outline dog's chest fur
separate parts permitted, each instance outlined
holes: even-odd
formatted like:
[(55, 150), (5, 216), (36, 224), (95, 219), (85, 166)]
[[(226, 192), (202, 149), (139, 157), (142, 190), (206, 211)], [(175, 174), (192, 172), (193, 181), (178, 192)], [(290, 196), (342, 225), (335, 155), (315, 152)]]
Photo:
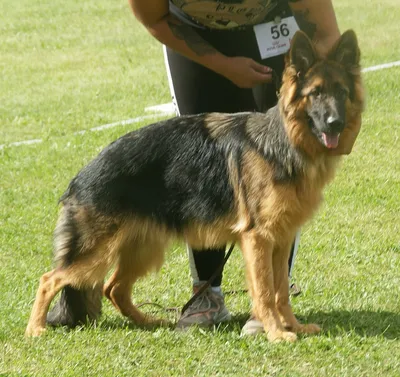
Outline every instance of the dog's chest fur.
[[(229, 116), (225, 114), (212, 114), (206, 123), (210, 129), (213, 136), (229, 145), (229, 149), (237, 151), (230, 156), (235, 159), (237, 173), (232, 181), (236, 191), (240, 208), (239, 221), (242, 227), (257, 226), (263, 228), (270, 228), (275, 225), (286, 229), (289, 225), (293, 227), (299, 227), (315, 212), (321, 201), (324, 186), (333, 178), (339, 158), (330, 156), (325, 153), (312, 158), (303, 151), (293, 146), (286, 133), (278, 108), (276, 106), (265, 114), (253, 113), (246, 113)], [(248, 219), (243, 221), (243, 215)]]

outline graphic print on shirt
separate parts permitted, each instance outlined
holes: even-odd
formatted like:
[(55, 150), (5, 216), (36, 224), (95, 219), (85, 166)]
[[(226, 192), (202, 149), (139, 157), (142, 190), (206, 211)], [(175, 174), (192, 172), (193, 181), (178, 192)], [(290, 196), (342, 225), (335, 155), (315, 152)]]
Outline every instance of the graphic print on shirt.
[(227, 0), (223, 1), (209, 0), (171, 0), (171, 2), (183, 12), (200, 24), (210, 28), (219, 29), (228, 29), (240, 26), (256, 24), (263, 21), (270, 10), (276, 6), (278, 0)]

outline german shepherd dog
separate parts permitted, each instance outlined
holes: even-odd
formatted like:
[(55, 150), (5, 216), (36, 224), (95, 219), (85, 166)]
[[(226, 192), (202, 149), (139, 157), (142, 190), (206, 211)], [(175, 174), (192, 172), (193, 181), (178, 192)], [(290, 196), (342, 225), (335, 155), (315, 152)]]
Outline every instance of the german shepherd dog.
[(131, 294), (133, 283), (153, 269), (158, 270), (163, 262), (164, 250), (172, 238), (183, 239), (197, 249), (220, 247), (230, 242), (237, 242), (243, 252), (253, 315), (262, 322), (268, 339), (272, 341), (295, 341), (298, 333), (316, 333), (321, 329), (315, 324), (300, 324), (293, 315), (288, 296), (288, 258), (295, 233), (314, 213), (321, 201), (323, 188), (333, 177), (341, 154), (349, 153), (360, 129), (363, 104), (363, 92), (359, 63), (360, 55), (355, 32), (346, 31), (326, 57), (319, 56), (307, 35), (297, 31), (287, 56), (278, 105), (264, 113), (241, 113), (233, 114), (213, 113), (179, 117), (156, 123), (125, 135), (109, 145), (73, 178), (60, 200), (62, 206), (54, 236), (55, 269), (42, 276), (26, 332), (27, 336), (37, 336), (45, 331), (47, 314), (51, 301), (60, 290), (76, 294), (82, 299), (81, 314), (94, 318), (99, 312), (103, 282), (111, 267), (116, 269), (104, 286), (103, 293), (121, 313), (138, 325), (148, 325), (160, 322), (140, 312), (132, 303)]

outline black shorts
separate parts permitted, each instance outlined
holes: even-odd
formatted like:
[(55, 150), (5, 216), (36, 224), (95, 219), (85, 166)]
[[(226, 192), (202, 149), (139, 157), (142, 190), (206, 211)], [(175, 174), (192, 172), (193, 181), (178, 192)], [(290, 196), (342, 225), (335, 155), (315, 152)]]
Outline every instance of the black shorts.
[[(171, 93), (178, 115), (193, 114), (207, 112), (226, 112), (231, 113), (245, 111), (263, 111), (275, 105), (277, 101), (275, 83), (261, 85), (252, 89), (241, 89), (224, 77), (192, 61), (167, 47), (165, 55)], [(242, 30), (209, 30), (197, 29), (198, 34), (218, 51), (227, 56), (241, 56), (250, 58), (275, 70), (280, 77), (284, 67), (284, 56), (282, 55), (263, 60), (261, 59), (253, 27), (248, 27)], [(282, 18), (288, 16), (289, 9), (285, 9), (281, 14)]]

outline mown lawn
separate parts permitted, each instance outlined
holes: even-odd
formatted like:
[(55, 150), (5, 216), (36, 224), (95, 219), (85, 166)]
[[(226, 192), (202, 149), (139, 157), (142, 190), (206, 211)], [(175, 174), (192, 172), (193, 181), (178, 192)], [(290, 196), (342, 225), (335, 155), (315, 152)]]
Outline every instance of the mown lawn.
[[(400, 67), (364, 74), (368, 97), (362, 131), (353, 153), (345, 159), (337, 178), (327, 190), (325, 203), (315, 218), (303, 231), (301, 246), (295, 269), (295, 280), (303, 288), (303, 294), (293, 300), (294, 311), (302, 320), (320, 323), (324, 330), (319, 336), (301, 338), (296, 344), (269, 344), (264, 337), (240, 338), (240, 331), (250, 307), (245, 288), (242, 257), (236, 251), (226, 267), (223, 286), (228, 306), (234, 317), (231, 323), (211, 331), (196, 329), (183, 333), (171, 329), (141, 330), (129, 324), (105, 301), (103, 318), (96, 326), (68, 331), (64, 329), (51, 330), (41, 339), (27, 339), (23, 336), (39, 278), (52, 264), (51, 255), (52, 233), (58, 211), (57, 200), (74, 174), (107, 144), (124, 133), (150, 122), (146, 121), (97, 132), (74, 133), (100, 125), (144, 115), (144, 107), (170, 101), (160, 47), (133, 18), (125, 1), (80, 2), (4, 0), (0, 21), (0, 145), (30, 139), (43, 139), (43, 143), (27, 146), (7, 146), (0, 150), (0, 344), (0, 376), (311, 376), (400, 376), (400, 147)], [(369, 2), (336, 0), (335, 5), (342, 30), (352, 27), (358, 33), (365, 67), (400, 60), (399, 18), (400, 10), (397, 0), (386, 0)], [(170, 249), (166, 263), (160, 272), (137, 284), (134, 294), (134, 302), (154, 301), (164, 306), (182, 306), (191, 292), (186, 254), (180, 243)], [(157, 315), (175, 318), (173, 314), (158, 310)]]

